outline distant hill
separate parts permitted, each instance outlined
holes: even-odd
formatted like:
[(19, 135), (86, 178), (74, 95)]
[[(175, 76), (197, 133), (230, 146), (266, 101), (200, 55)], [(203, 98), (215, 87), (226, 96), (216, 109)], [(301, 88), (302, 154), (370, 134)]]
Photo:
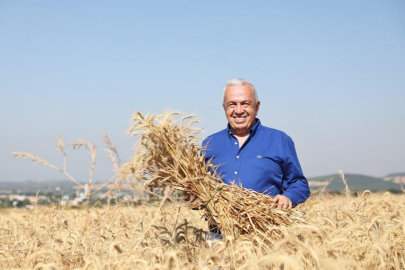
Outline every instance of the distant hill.
[[(35, 194), (38, 190), (43, 194), (48, 192), (69, 193), (78, 189), (78, 186), (70, 180), (25, 180), (27, 181), (10, 182), (0, 182), (0, 194), (9, 193), (27, 193), (27, 192)], [(402, 186), (405, 186), (405, 173), (394, 173), (380, 178), (358, 174), (345, 174), (349, 188), (352, 190), (359, 190), (382, 191), (391, 190), (400, 191)], [(311, 190), (316, 190), (325, 185), (326, 181), (332, 179), (332, 182), (325, 188), (330, 191), (337, 191), (346, 189), (338, 174), (329, 175), (314, 177), (308, 177), (308, 180)], [(96, 182), (94, 187), (92, 189), (96, 189), (104, 182)], [(108, 186), (103, 189), (108, 189)]]
[(386, 175), (385, 177), (390, 177), (401, 176), (405, 176), (405, 172), (401, 172), (403, 173), (394, 173)]
[[(368, 190), (372, 191), (389, 190), (401, 190), (401, 184), (379, 178), (365, 175), (357, 174), (344, 174), (348, 185), (351, 190)], [(311, 189), (314, 190), (321, 188), (328, 180), (332, 179), (332, 182), (327, 186), (326, 190), (333, 191), (344, 190), (345, 186), (337, 173), (336, 174), (328, 175), (316, 177), (308, 177), (309, 184)]]
[(382, 178), (385, 181), (389, 181), (394, 183), (401, 184), (405, 185), (405, 172), (401, 173), (395, 173), (387, 175)]

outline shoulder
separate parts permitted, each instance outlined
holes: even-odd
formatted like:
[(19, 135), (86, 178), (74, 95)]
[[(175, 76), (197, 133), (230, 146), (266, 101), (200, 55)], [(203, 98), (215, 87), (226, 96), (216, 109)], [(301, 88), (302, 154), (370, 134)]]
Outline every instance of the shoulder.
[(276, 129), (264, 126), (261, 126), (258, 137), (258, 140), (264, 143), (268, 143), (272, 148), (274, 147), (282, 149), (284, 151), (294, 147), (294, 143), (291, 137), (288, 135), (283, 131)]
[(278, 139), (287, 140), (291, 140), (291, 137), (288, 135), (283, 131), (265, 126), (261, 126), (260, 131), (259, 131), (261, 135), (266, 136), (271, 136)]
[(277, 153), (281, 158), (285, 159), (296, 155), (295, 150), (295, 145), (291, 137), (283, 131), (279, 130), (273, 128), (263, 127), (261, 135), (259, 140), (273, 152), (271, 153)]

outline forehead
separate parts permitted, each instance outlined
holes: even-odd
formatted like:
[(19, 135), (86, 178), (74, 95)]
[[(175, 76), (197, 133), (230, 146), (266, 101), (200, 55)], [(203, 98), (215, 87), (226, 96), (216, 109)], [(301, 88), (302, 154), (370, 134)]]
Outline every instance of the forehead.
[(240, 101), (253, 100), (255, 99), (253, 89), (250, 85), (246, 84), (247, 85), (240, 85), (228, 86), (225, 91), (224, 98), (226, 102), (229, 101)]

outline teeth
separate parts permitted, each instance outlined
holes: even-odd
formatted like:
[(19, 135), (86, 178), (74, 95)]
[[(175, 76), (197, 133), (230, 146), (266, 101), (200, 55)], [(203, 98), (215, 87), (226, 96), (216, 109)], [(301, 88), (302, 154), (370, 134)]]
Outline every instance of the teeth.
[(246, 117), (234, 117), (234, 119), (239, 122), (245, 121), (243, 120), (246, 119)]

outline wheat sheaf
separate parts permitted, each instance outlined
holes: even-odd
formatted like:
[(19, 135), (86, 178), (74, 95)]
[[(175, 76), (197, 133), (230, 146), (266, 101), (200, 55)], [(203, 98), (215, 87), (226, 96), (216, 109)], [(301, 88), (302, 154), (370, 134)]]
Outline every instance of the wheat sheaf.
[(193, 120), (194, 115), (180, 117), (178, 112), (173, 112), (162, 115), (144, 115), (140, 112), (136, 112), (132, 120), (133, 124), (129, 131), (131, 135), (140, 136), (136, 152), (133, 158), (121, 168), (121, 180), (128, 179), (142, 183), (143, 187), (151, 192), (158, 190), (179, 190), (187, 192), (194, 198), (198, 198), (192, 206), (198, 206), (203, 209), (203, 213), (209, 224), (215, 224), (225, 237), (232, 237), (236, 238), (242, 235), (252, 235), (267, 239), (270, 243), (274, 243), (283, 236), (290, 225), (306, 223), (300, 212), (293, 209), (283, 210), (272, 207), (273, 199), (267, 195), (243, 188), (235, 184), (228, 185), (223, 182), (216, 172), (217, 167), (212, 164), (210, 160), (206, 161), (203, 147), (198, 145), (200, 129), (193, 127), (199, 120)]

